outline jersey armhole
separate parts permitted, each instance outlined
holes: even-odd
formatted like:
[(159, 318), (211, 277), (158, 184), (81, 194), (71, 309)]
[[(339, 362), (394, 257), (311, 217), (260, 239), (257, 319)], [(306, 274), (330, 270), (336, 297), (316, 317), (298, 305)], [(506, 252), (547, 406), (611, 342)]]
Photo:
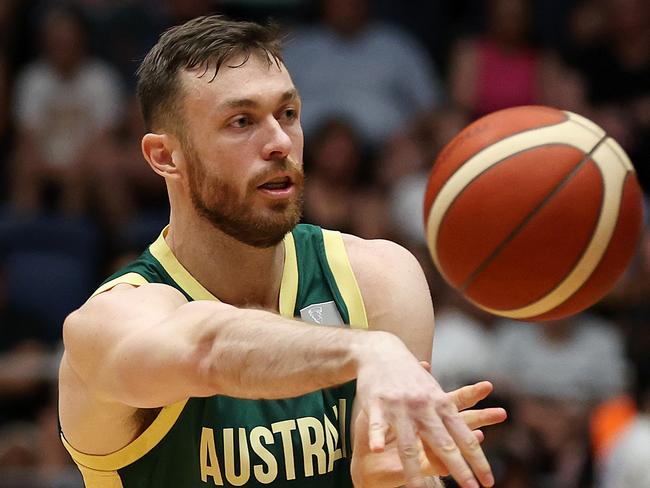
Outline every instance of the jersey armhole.
[(91, 296), (91, 298), (96, 296), (111, 289), (119, 284), (127, 284), (135, 286), (139, 286), (149, 283), (142, 275), (134, 272), (130, 272), (123, 275), (117, 277), (101, 285)]
[(84, 453), (74, 448), (67, 440), (62, 431), (60, 435), (63, 445), (77, 464), (94, 471), (111, 472), (116, 471), (137, 461), (159, 444), (176, 423), (189, 399), (185, 399), (171, 405), (163, 407), (150, 426), (145, 429), (136, 439), (124, 447), (113, 453), (104, 455), (93, 455)]

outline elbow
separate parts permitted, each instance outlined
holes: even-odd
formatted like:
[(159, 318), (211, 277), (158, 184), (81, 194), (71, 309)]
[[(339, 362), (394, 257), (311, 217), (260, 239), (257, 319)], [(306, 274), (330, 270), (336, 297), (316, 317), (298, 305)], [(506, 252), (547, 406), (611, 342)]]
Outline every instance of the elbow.
[(80, 314), (79, 310), (75, 310), (68, 315), (64, 320), (62, 327), (62, 336), (63, 344), (67, 347), (71, 343), (74, 336), (79, 324), (80, 320)]
[(189, 378), (193, 378), (195, 396), (206, 396), (219, 394), (223, 387), (220, 381), (222, 377), (222, 368), (216, 343), (218, 339), (218, 330), (210, 333), (206, 333), (193, 345), (187, 358), (183, 361), (186, 365)]
[(221, 304), (215, 308), (215, 302), (190, 302), (178, 311), (195, 317), (191, 320), (193, 329), (190, 335), (190, 342), (185, 350), (185, 357), (179, 361), (184, 365), (186, 377), (192, 378), (194, 396), (206, 396), (224, 393), (225, 386), (224, 381), (228, 367), (228, 360), (226, 352), (231, 335), (229, 331), (238, 324), (237, 316), (239, 310), (233, 307)]

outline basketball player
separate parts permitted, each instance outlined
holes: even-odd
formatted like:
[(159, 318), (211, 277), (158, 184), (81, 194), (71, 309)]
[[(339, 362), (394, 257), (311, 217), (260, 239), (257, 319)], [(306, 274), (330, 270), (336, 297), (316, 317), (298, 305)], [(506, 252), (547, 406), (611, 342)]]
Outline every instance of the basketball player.
[(257, 24), (232, 22), (216, 17), (198, 18), (165, 33), (140, 66), (138, 92), (149, 133), (142, 138), (142, 151), (151, 168), (166, 180), (171, 206), (170, 224), (140, 258), (107, 280), (86, 304), (69, 316), (64, 325), (65, 352), (60, 367), (60, 419), (63, 442), (79, 467), (89, 488), (244, 486), (351, 487), (352, 401), (360, 417), (354, 461), (356, 486), (425, 486), (423, 475), (451, 473), (463, 488), (493, 485), (491, 471), (473, 429), (504, 418), (500, 412), (458, 412), (488, 394), (491, 385), (481, 383), (447, 396), (417, 360), (430, 357), (434, 315), (425, 279), (415, 259), (406, 250), (386, 241), (368, 241), (307, 225), (297, 225), (301, 212), (303, 138), (300, 123), (300, 98), (282, 62), (277, 33)]

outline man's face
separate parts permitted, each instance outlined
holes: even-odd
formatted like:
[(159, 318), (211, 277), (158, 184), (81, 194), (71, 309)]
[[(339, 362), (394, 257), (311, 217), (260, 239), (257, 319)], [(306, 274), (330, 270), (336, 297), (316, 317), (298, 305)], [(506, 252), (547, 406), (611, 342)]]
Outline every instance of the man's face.
[(181, 73), (185, 132), (183, 151), (187, 169), (186, 176), (188, 192), (197, 213), (225, 233), (244, 243), (257, 247), (270, 247), (280, 242), (285, 234), (297, 224), (301, 216), (303, 179), (302, 161), (303, 135), (299, 119), (300, 101), (290, 77), (284, 66), (278, 66), (257, 55), (253, 55), (242, 65), (243, 58), (235, 57), (222, 65), (216, 77), (211, 81), (214, 73), (209, 70), (202, 76), (203, 70)]

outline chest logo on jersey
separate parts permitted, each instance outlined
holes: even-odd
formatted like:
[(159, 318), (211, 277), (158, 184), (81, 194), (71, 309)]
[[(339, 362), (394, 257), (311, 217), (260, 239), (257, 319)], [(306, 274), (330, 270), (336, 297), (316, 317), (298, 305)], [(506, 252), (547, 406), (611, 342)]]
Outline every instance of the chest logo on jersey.
[(328, 473), (334, 470), (337, 461), (348, 456), (346, 442), (347, 434), (346, 417), (347, 403), (345, 399), (338, 399), (338, 405), (332, 406), (335, 423), (324, 413), (322, 418), (304, 417), (275, 422), (267, 426), (257, 426), (251, 429), (243, 428), (231, 428), (215, 429), (207, 427), (202, 428), (199, 451), (201, 481), (220, 486), (243, 486), (253, 478), (263, 484), (268, 484), (280, 479), (286, 481), (311, 477)]
[(339, 326), (344, 324), (343, 320), (334, 301), (324, 302), (310, 305), (301, 309), (300, 314), (303, 321), (314, 323), (320, 325), (326, 325)]

